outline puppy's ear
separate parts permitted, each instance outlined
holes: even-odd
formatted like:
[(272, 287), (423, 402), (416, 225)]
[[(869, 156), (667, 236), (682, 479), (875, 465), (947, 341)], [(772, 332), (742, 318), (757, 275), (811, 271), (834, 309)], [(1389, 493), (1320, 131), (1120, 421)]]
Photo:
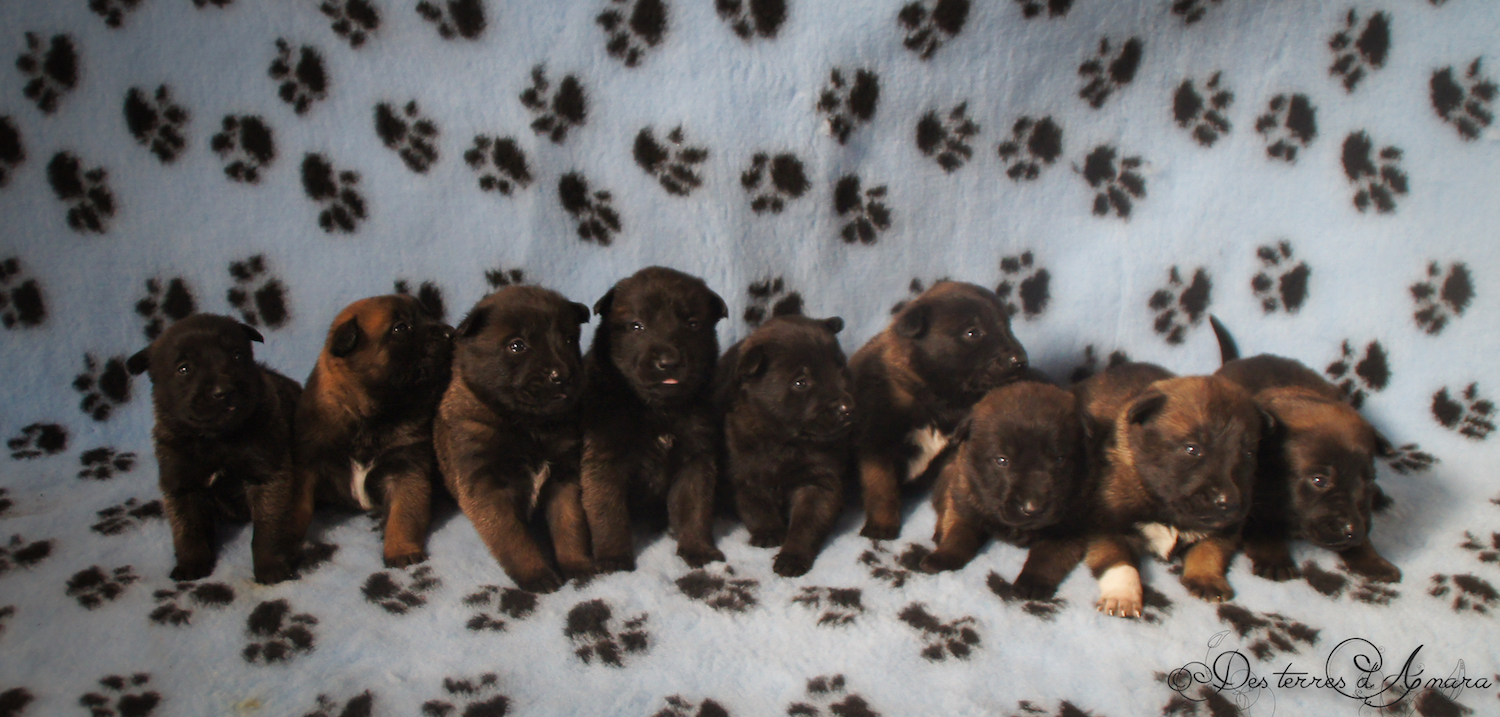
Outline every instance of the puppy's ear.
[(1129, 404), (1125, 410), (1128, 423), (1135, 424), (1143, 424), (1149, 421), (1164, 408), (1168, 397), (1159, 390), (1151, 389), (1137, 398)]
[(821, 323), (831, 334), (838, 334), (844, 327), (844, 322), (841, 317), (831, 317), (823, 320)]
[(710, 289), (708, 292), (709, 297), (710, 319), (713, 323), (726, 318), (728, 315), (727, 306), (721, 297)]
[(145, 372), (149, 367), (149, 354), (150, 346), (140, 351), (129, 357), (126, 363), (126, 367), (130, 374), (135, 375), (139, 375)]
[(249, 340), (253, 342), (264, 343), (264, 338), (258, 330), (246, 324), (241, 323), (239, 325)]
[(763, 375), (768, 367), (768, 360), (763, 346), (752, 346), (739, 356), (735, 370), (737, 377), (741, 379), (754, 378)]
[(898, 335), (909, 339), (920, 339), (926, 334), (929, 327), (929, 308), (924, 304), (911, 304), (897, 317), (894, 328)]
[(1376, 448), (1375, 455), (1386, 460), (1397, 455), (1397, 449), (1391, 441), (1378, 430), (1374, 430), (1375, 448)]
[(352, 353), (358, 345), (363, 335), (356, 318), (351, 318), (336, 328), (331, 338), (329, 350), (333, 356), (342, 358)]
[(593, 307), (593, 311), (596, 315), (605, 316), (611, 309), (615, 294), (615, 289), (611, 288), (608, 292), (595, 303)]
[(972, 413), (962, 419), (955, 429), (950, 439), (949, 443), (954, 445), (966, 442), (972, 431)]
[(1261, 435), (1263, 438), (1274, 434), (1279, 427), (1279, 423), (1272, 413), (1264, 408), (1258, 406), (1257, 410), (1260, 416), (1261, 422)]
[(455, 330), (457, 335), (461, 338), (470, 338), (482, 331), (488, 319), (488, 307), (476, 307), (467, 315)]
[(587, 324), (590, 320), (591, 316), (589, 307), (581, 303), (571, 301), (569, 305), (576, 317), (577, 323), (582, 324)]

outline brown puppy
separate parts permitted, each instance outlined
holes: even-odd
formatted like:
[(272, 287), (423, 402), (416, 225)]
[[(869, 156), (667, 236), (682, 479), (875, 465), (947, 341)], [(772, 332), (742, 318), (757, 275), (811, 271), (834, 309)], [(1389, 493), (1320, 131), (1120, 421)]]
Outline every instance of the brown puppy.
[(542, 517), (549, 527), (557, 562), (565, 576), (582, 576), (593, 572), (587, 549), (589, 540), (580, 498), (579, 463), (582, 443), (578, 408), (583, 376), (579, 346), (580, 324), (589, 321), (589, 308), (540, 287), (513, 286), (500, 289), (478, 302), (458, 328), (453, 380), (440, 406), (434, 439), (445, 483), (496, 560), (521, 589), (534, 592), (552, 592), (563, 584), (530, 531), (529, 524)]
[(855, 436), (855, 449), (867, 520), (860, 534), (875, 539), (894, 539), (900, 532), (900, 487), (923, 473), (929, 461), (942, 449), (968, 409), (990, 389), (1016, 378), (1027, 365), (1026, 352), (1011, 332), (1009, 317), (995, 293), (973, 284), (941, 281), (903, 307), (887, 328), (864, 345), (851, 359), (856, 401), (860, 407)]
[(399, 567), (424, 561), (435, 460), (431, 443), (433, 415), (450, 374), (452, 330), (427, 312), (417, 299), (402, 294), (360, 299), (341, 310), (332, 323), (297, 410), (296, 459), (308, 502), (315, 491), (318, 501), (365, 511), (379, 511), (384, 519), (383, 559), (386, 566)]
[(299, 506), (292, 452), (292, 420), (300, 389), (296, 382), (254, 362), (251, 343), (264, 341), (257, 330), (221, 315), (199, 314), (182, 319), (164, 331), (151, 345), (127, 359), (127, 369), (134, 375), (150, 370), (155, 418), (153, 437), (165, 510), (172, 532), (176, 564), (169, 575), (174, 581), (192, 581), (212, 574), (216, 557), (214, 522), (219, 518), (242, 521), (248, 517), (253, 524), (252, 555), (255, 581), (270, 584), (292, 578), (297, 550), (305, 531), (307, 517), (293, 512), (311, 508)]
[(583, 401), (584, 451), (582, 462), (583, 500), (598, 570), (608, 571), (634, 569), (631, 515), (658, 518), (664, 504), (668, 525), (678, 541), (678, 555), (695, 568), (724, 557), (712, 542), (712, 517), (720, 431), (711, 398), (718, 345), (714, 325), (728, 314), (723, 300), (696, 277), (663, 267), (649, 267), (617, 283), (593, 308), (603, 319), (585, 359), (587, 384)]
[(1148, 547), (1164, 559), (1187, 544), (1182, 581), (1192, 594), (1208, 601), (1225, 601), (1234, 595), (1225, 575), (1251, 502), (1257, 445), (1268, 420), (1243, 388), (1221, 377), (1176, 377), (1156, 365), (1127, 363), (1112, 367), (1073, 387), (1089, 420), (1097, 427), (1100, 474), (1089, 513), (1094, 533), (1088, 544), (1087, 562), (1100, 583), (1099, 609), (1111, 615), (1140, 616), (1143, 595), (1136, 563), (1142, 547)]
[(817, 320), (795, 315), (775, 316), (725, 352), (719, 363), (716, 394), (723, 411), (729, 477), (738, 514), (749, 530), (752, 546), (781, 548), (772, 564), (777, 575), (796, 576), (807, 573), (841, 510), (843, 484), (850, 453), (849, 437), (853, 415), (852, 381), (836, 335), (844, 326), (841, 317)]
[(1048, 599), (1083, 556), (1088, 475), (1086, 430), (1073, 393), (1040, 381), (1026, 380), (992, 390), (978, 403), (953, 437), (958, 449), (942, 470), (932, 497), (937, 516), (936, 550), (921, 561), (921, 568), (928, 572), (959, 569), (972, 560), (987, 535), (1031, 549), (1015, 585), (1018, 594), (1025, 599)]

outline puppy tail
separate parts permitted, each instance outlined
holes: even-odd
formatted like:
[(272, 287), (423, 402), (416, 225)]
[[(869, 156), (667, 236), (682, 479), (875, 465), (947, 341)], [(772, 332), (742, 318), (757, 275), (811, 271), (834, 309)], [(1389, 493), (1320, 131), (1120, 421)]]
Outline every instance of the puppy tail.
[(1236, 343), (1226, 327), (1214, 316), (1210, 314), (1209, 319), (1220, 348), (1221, 358), (1221, 363), (1227, 363), (1240, 357)]

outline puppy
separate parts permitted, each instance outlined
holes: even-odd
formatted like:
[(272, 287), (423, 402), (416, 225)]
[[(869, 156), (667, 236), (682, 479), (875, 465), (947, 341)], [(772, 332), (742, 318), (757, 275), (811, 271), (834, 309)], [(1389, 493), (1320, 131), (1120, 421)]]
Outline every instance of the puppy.
[(842, 507), (842, 487), (850, 453), (849, 437), (853, 415), (852, 381), (836, 335), (844, 326), (841, 317), (816, 320), (796, 315), (775, 316), (725, 352), (719, 363), (716, 394), (723, 412), (730, 484), (737, 512), (747, 527), (754, 547), (781, 547), (772, 565), (778, 575), (797, 576), (808, 572)]
[(440, 405), (434, 439), (445, 483), (493, 556), (520, 588), (533, 592), (554, 592), (563, 582), (529, 531), (534, 518), (544, 518), (550, 532), (558, 565), (565, 576), (582, 576), (593, 572), (588, 552), (588, 534), (580, 501), (579, 464), (582, 442), (578, 408), (583, 376), (579, 345), (580, 325), (590, 320), (588, 307), (536, 286), (505, 287), (479, 301), (459, 326), (452, 381)]
[(892, 539), (900, 535), (900, 486), (922, 474), (931, 458), (940, 451), (968, 409), (990, 389), (1016, 378), (1028, 364), (1025, 350), (1011, 332), (1008, 314), (995, 293), (973, 284), (944, 281), (938, 283), (903, 307), (888, 327), (856, 352), (850, 363), (855, 382), (855, 398), (860, 410), (855, 431), (855, 450), (867, 520), (860, 534), (875, 539)]
[(431, 441), (434, 412), (450, 375), (452, 329), (428, 313), (417, 299), (402, 294), (366, 298), (348, 305), (336, 315), (297, 408), (296, 458), (308, 502), (316, 495), (319, 502), (365, 511), (378, 511), (384, 519), (383, 561), (386, 566), (399, 567), (424, 562), (435, 461)]
[(1268, 421), (1245, 390), (1227, 379), (1211, 376), (1177, 377), (1156, 365), (1128, 363), (1109, 368), (1073, 388), (1088, 419), (1095, 425), (1101, 474), (1093, 494), (1090, 519), (1094, 533), (1088, 546), (1086, 560), (1100, 584), (1099, 610), (1116, 616), (1140, 616), (1143, 594), (1136, 565), (1143, 543), (1164, 559), (1186, 545), (1182, 582), (1192, 594), (1208, 601), (1224, 601), (1234, 596), (1225, 575), (1251, 502), (1257, 445)]
[(1088, 473), (1086, 432), (1074, 394), (1044, 382), (1025, 380), (994, 389), (981, 399), (954, 435), (955, 453), (942, 469), (932, 497), (937, 516), (936, 548), (919, 566), (927, 572), (959, 569), (972, 560), (988, 534), (1031, 550), (1015, 584), (1018, 594), (1027, 599), (1048, 599), (1083, 556)]
[(667, 522), (678, 543), (678, 555), (694, 568), (724, 558), (712, 540), (712, 518), (720, 432), (712, 402), (713, 376), (719, 351), (714, 325), (728, 314), (725, 304), (701, 279), (667, 268), (649, 267), (617, 283), (593, 307), (602, 320), (584, 362), (587, 375), (583, 413), (584, 447), (582, 462), (583, 503), (591, 535), (595, 565), (601, 571), (634, 570), (631, 516), (657, 517), (665, 506)]
[(216, 558), (214, 524), (218, 518), (253, 522), (252, 553), (254, 579), (269, 585), (292, 578), (297, 549), (305, 532), (307, 517), (294, 512), (312, 509), (299, 503), (300, 490), (293, 469), (292, 438), (293, 416), (301, 389), (295, 381), (254, 362), (251, 342), (263, 342), (263, 336), (253, 328), (221, 315), (197, 314), (174, 323), (146, 348), (127, 359), (127, 369), (135, 375), (150, 371), (155, 420), (153, 438), (165, 511), (171, 528), (176, 564), (169, 574), (173, 581), (192, 581), (212, 574)]

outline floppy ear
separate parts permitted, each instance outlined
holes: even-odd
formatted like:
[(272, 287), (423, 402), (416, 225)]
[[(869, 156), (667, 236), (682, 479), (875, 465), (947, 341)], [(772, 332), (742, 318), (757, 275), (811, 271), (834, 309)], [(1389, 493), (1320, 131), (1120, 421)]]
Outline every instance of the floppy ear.
[(345, 357), (354, 351), (362, 337), (362, 332), (356, 319), (351, 318), (335, 329), (331, 339), (329, 349), (331, 354), (336, 357)]
[(1159, 390), (1151, 389), (1134, 400), (1126, 409), (1127, 421), (1132, 424), (1144, 424), (1150, 420), (1164, 407), (1168, 397)]
[(575, 302), (570, 302), (569, 305), (575, 315), (578, 324), (585, 324), (589, 322), (591, 317), (589, 307), (581, 303)]
[(727, 306), (721, 297), (716, 293), (708, 289), (710, 309), (710, 321), (716, 322), (728, 317)]
[(264, 338), (258, 330), (246, 324), (241, 323), (239, 325), (244, 332), (247, 338), (251, 341), (260, 343), (264, 343)]
[(612, 288), (593, 305), (593, 310), (596, 315), (604, 316), (610, 311), (614, 299), (615, 289)]
[(844, 322), (841, 317), (831, 317), (823, 320), (821, 323), (831, 334), (838, 334), (844, 327)]
[(135, 375), (139, 375), (144, 372), (149, 368), (149, 354), (150, 346), (140, 351), (129, 357), (126, 363), (126, 367), (130, 374)]
[(911, 304), (897, 317), (894, 328), (897, 334), (905, 338), (918, 339), (926, 334), (929, 322), (928, 307), (924, 304)]
[(736, 378), (754, 378), (765, 374), (768, 364), (764, 346), (753, 346), (739, 355), (735, 370)]
[(483, 329), (488, 317), (488, 307), (476, 307), (467, 315), (455, 330), (457, 335), (462, 338), (470, 338), (478, 333)]

